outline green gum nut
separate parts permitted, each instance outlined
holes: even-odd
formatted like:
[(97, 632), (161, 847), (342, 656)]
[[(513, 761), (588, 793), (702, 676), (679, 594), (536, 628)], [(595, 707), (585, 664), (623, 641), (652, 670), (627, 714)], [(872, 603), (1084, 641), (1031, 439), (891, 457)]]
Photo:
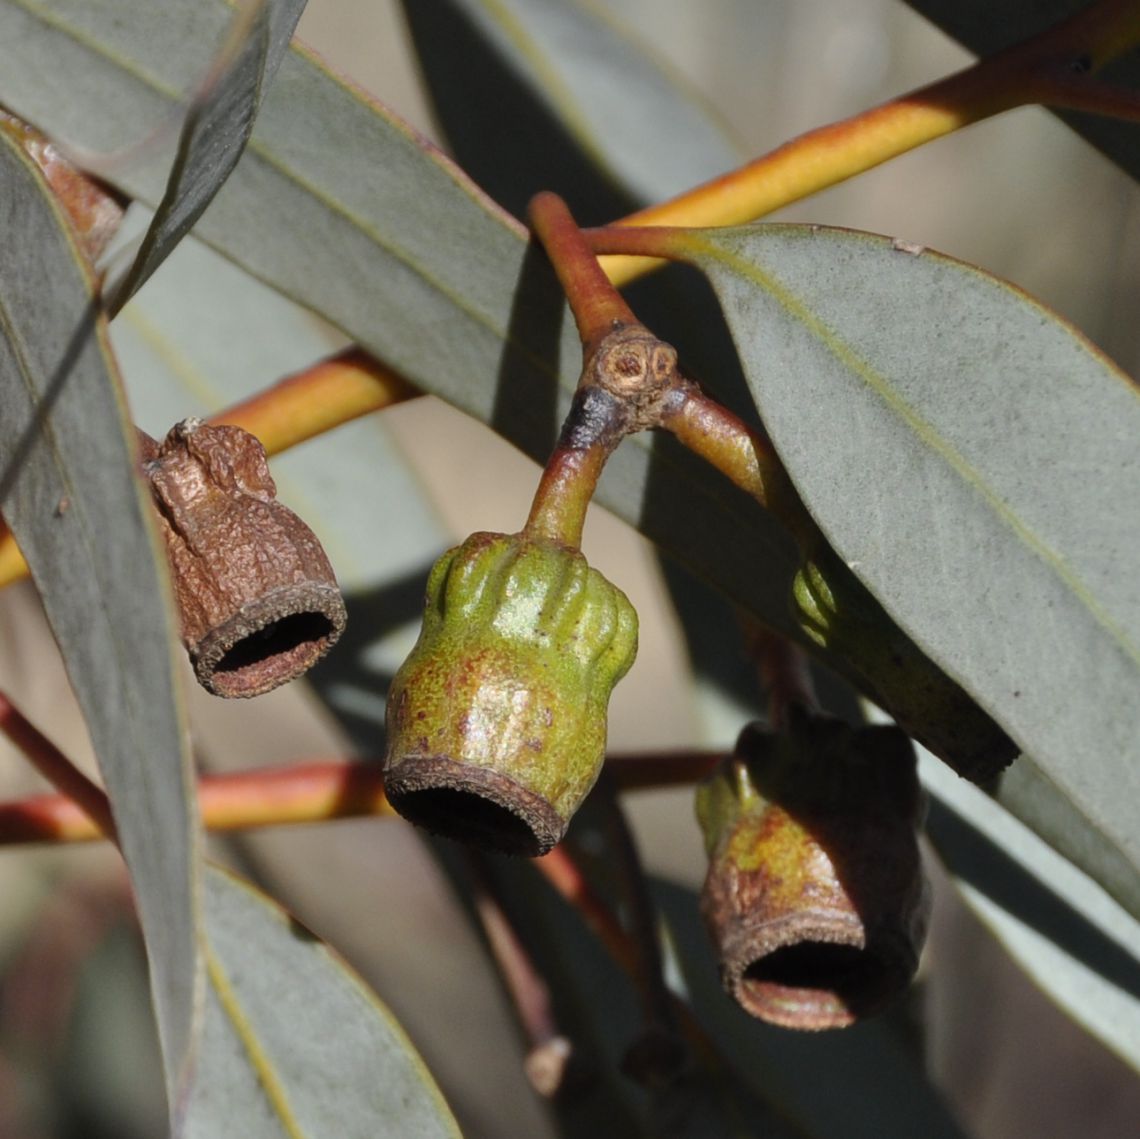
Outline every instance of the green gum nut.
[(423, 626), (418, 642), (394, 678), (388, 697), (385, 785), (389, 801), (405, 818), (434, 832), (488, 849), (535, 856), (546, 853), (562, 838), (571, 817), (598, 778), (605, 756), (607, 704), (614, 686), (631, 667), (637, 650), (637, 616), (627, 597), (587, 563), (580, 551), (524, 535), (477, 533), (439, 558), (428, 579)]
[(905, 731), (968, 780), (984, 785), (992, 781), (1020, 752), (1017, 746), (962, 688), (933, 663), (895, 623), (832, 549), (824, 544), (798, 570), (792, 588), (792, 612), (804, 632), (832, 658), (838, 668), (862, 682), (861, 686)]
[(905, 734), (893, 727), (854, 728), (829, 718), (799, 714), (786, 733), (776, 734), (752, 724), (742, 732), (735, 753), (697, 791), (696, 809), (710, 859), (700, 907), (717, 954), (724, 988), (745, 1011), (770, 1023), (806, 1031), (844, 1027), (876, 1011), (907, 986), (916, 971), (929, 917), (929, 896), (916, 838), (924, 808), (913, 749)]

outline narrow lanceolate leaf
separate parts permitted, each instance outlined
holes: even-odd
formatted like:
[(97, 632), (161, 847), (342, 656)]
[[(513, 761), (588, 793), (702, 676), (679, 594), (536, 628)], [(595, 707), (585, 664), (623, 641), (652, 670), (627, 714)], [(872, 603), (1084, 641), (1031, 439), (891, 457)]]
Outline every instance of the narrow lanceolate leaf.
[(202, 1051), (186, 1118), (187, 1139), (240, 1136), (244, 1139), (375, 1139), (379, 1137), (458, 1137), (460, 1130), (413, 1046), (386, 1008), (322, 942), (249, 884), (211, 867), (205, 877), (209, 983)]
[(1134, 912), (1140, 915), (1140, 697), (1140, 591), (1134, 570), (1140, 553), (1140, 390), (1069, 326), (1019, 291), (976, 269), (890, 238), (809, 227), (772, 226), (685, 234), (677, 241), (709, 275), (720, 298), (764, 422), (801, 495), (835, 549), (918, 645), (983, 706), (1028, 754), (1022, 761), (1070, 807), (1071, 832), (1050, 838)]
[(116, 310), (145, 282), (197, 220), (232, 171), (246, 145), (260, 101), (285, 52), (307, 0), (246, 0), (201, 90), (190, 107), (182, 129), (177, 155), (165, 192), (132, 266), (114, 293), (112, 308)]
[(961, 890), (964, 898), (1028, 975), (1076, 1021), (1135, 1068), (1140, 1069), (1140, 924), (1069, 863), (978, 790), (957, 779), (927, 753), (920, 753), (920, 774), (933, 796), (926, 831)]
[(112, 805), (122, 851), (132, 876), (147, 950), (171, 1105), (179, 1104), (190, 1064), (199, 979), (194, 801), (182, 714), (174, 683), (173, 634), (167, 590), (140, 480), (134, 474), (133, 428), (128, 423), (90, 274), (45, 186), (22, 153), (0, 135), (0, 467), (0, 507), (27, 558), (86, 720)]
[[(194, 231), (259, 278), (324, 316), (408, 378), (485, 422), (533, 456), (545, 462), (569, 403), (581, 361), (577, 339), (552, 275), (518, 224), (494, 207), (458, 171), (399, 120), (327, 74), (316, 61), (295, 50), (286, 57), (264, 102), (246, 154)], [(230, 10), (218, 0), (157, 8), (148, 0), (105, 0), (97, 20), (86, 0), (55, 0), (49, 23), (28, 0), (0, 0), (0, 100), (53, 135), (82, 148), (114, 150), (147, 136), (184, 89), (199, 40), (220, 34)], [(623, 444), (606, 469), (598, 499), (638, 526), (671, 553), (777, 629), (792, 630), (786, 600), (795, 565), (793, 547), (777, 524), (706, 466), (676, 446), (640, 437)], [(106, 173), (133, 196), (158, 201), (166, 173), (150, 161)], [(54, 82), (41, 82), (50, 67)]]
[(719, 121), (682, 80), (651, 57), (641, 44), (598, 5), (580, 0), (406, 0), (403, 5), (437, 114), (458, 161), (497, 201), (517, 213), (538, 189), (558, 189), (582, 217), (603, 221), (632, 207), (673, 195), (735, 167), (743, 160)]

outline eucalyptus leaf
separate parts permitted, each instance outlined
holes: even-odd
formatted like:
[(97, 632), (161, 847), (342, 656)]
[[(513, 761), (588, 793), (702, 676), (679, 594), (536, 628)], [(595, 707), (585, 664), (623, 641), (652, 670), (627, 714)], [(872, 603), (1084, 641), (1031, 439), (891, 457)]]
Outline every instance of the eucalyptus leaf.
[(213, 866), (205, 875), (209, 984), (202, 1052), (186, 1117), (187, 1139), (215, 1139), (223, 1135), (239, 1135), (246, 1139), (373, 1139), (377, 1136), (458, 1137), (460, 1130), (415, 1049), (387, 1009), (325, 945), (251, 885)]
[(233, 26), (203, 88), (192, 103), (184, 121), (178, 151), (164, 195), (132, 265), (115, 292), (111, 308), (117, 310), (138, 290), (198, 219), (232, 171), (246, 145), (260, 101), (286, 50), (307, 0), (247, 0), (236, 15)]
[(682, 79), (649, 55), (645, 47), (601, 6), (581, 0), (405, 0), (403, 7), (437, 114), (453, 152), (464, 169), (504, 207), (520, 215), (530, 196), (544, 188), (560, 191), (580, 218), (600, 222), (644, 204), (672, 196), (738, 166), (744, 159), (721, 123)]
[(169, 1101), (179, 1104), (192, 1062), (201, 965), (198, 954), (197, 847), (195, 800), (181, 703), (175, 687), (171, 606), (147, 494), (135, 472), (134, 430), (129, 424), (90, 270), (37, 171), (5, 134), (0, 134), (0, 246), (4, 251), (0, 300), (0, 505), (29, 564), (87, 724), (112, 806), (120, 844), (131, 874), (147, 949)]
[[(835, 550), (921, 648), (976, 699), (1028, 753), (1025, 758), (1069, 803), (1096, 840), (1082, 845), (1084, 869), (1140, 915), (1140, 833), (1134, 824), (1140, 789), (1140, 596), (1132, 566), (1140, 552), (1140, 393), (1132, 382), (1060, 319), (1017, 290), (968, 265), (884, 237), (812, 227), (760, 226), (685, 234), (679, 241), (717, 289), (765, 425), (801, 496)], [(1106, 845), (1119, 853), (1109, 868), (1095, 856)], [(1121, 882), (1121, 857), (1133, 873)]]
[(926, 830), (967, 902), (1029, 976), (1077, 1022), (1134, 1067), (1140, 1067), (1140, 924), (1072, 865), (982, 793), (954, 777), (928, 753), (920, 752), (920, 775), (933, 796)]
[[(330, 75), (313, 59), (295, 48), (282, 63), (242, 161), (195, 231), (246, 270), (315, 311), (417, 384), (481, 420), (544, 463), (569, 404), (580, 366), (580, 348), (553, 275), (518, 224), (482, 196), (447, 160), (397, 118)], [(0, 100), (51, 134), (83, 150), (115, 149), (148, 136), (155, 122), (171, 114), (202, 50), (224, 28), (229, 9), (218, 0), (171, 7), (160, 21), (148, 0), (103, 0), (100, 20), (84, 0), (54, 0), (52, 21), (39, 21), (26, 0), (0, 0)], [(640, 436), (625, 442), (606, 468), (597, 498), (775, 629), (794, 632), (786, 601), (797, 557), (781, 527), (744, 495), (671, 440)], [(137, 162), (104, 171), (129, 193), (152, 202), (161, 198), (166, 172), (149, 149)], [(57, 81), (41, 82), (49, 65)]]

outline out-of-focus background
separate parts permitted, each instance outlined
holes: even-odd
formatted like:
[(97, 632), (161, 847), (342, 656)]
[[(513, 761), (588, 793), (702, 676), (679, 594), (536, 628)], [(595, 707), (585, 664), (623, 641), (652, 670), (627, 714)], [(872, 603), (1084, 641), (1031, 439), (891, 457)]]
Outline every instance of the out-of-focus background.
[[(944, 251), (1012, 280), (1068, 317), (1134, 375), (1140, 367), (1140, 193), (1134, 183), (1047, 113), (1027, 109), (978, 125), (807, 201), (780, 216), (882, 232)], [(218, 845), (219, 854), (253, 874), (359, 968), (407, 1026), (471, 1138), (553, 1135), (547, 1111), (522, 1078), (519, 1035), (477, 938), (434, 861), (403, 821), (363, 821), (266, 833)], [(128, 1138), (161, 1134), (160, 1078), (149, 1031), (142, 965), (130, 921), (127, 888), (115, 856), (94, 848), (0, 851), (0, 1139)], [(802, 130), (845, 116), (967, 64), (969, 55), (897, 0), (719, 0), (713, 7), (680, 0), (611, 0), (606, 9), (682, 75), (722, 117), (743, 158), (762, 153)], [(1074, 1026), (1008, 960), (934, 868), (939, 898), (918, 999), (927, 1014), (926, 1062), (968, 1132), (983, 1139), (1023, 1136), (1113, 1139), (1133, 1132), (1140, 1117), (1140, 1086), (1133, 1071)], [(658, 564), (638, 535), (596, 508), (583, 545), (592, 562), (628, 592), (642, 615), (639, 662), (613, 698), (610, 740), (613, 751), (694, 745), (728, 747), (750, 709), (694, 679)], [(384, 422), (438, 515), (440, 547), (475, 530), (511, 530), (526, 516), (538, 469), (482, 426), (430, 398), (385, 412)], [(391, 0), (311, 0), (298, 34), (328, 60), (431, 137), (437, 137), (399, 4)], [(196, 752), (204, 769), (218, 770), (349, 752), (349, 745), (301, 684), (249, 704), (215, 701), (189, 686)], [(29, 586), (0, 594), (0, 686), (72, 756), (90, 758), (81, 722)], [(693, 887), (703, 878), (703, 855), (687, 789), (630, 795), (628, 806), (651, 873)], [(6, 745), (0, 744), (0, 793), (7, 798), (40, 786)]]

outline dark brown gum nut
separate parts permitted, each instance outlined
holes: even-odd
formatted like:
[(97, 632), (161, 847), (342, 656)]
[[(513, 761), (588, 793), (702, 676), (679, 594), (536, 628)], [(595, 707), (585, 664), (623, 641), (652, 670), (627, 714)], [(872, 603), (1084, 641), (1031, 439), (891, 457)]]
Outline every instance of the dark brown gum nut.
[(929, 920), (929, 893), (916, 840), (924, 805), (910, 739), (891, 726), (854, 729), (831, 719), (803, 716), (781, 737), (752, 726), (743, 733), (735, 754), (698, 790), (697, 811), (711, 861), (701, 897), (701, 910), (717, 953), (725, 990), (749, 1013), (770, 1023), (803, 1031), (843, 1027), (877, 1011), (908, 986), (916, 971)]
[(587, 564), (580, 551), (524, 535), (477, 533), (439, 559), (429, 576), (423, 626), (416, 646), (393, 680), (388, 699), (385, 786), (388, 799), (405, 818), (436, 833), (490, 850), (536, 857), (548, 851), (562, 838), (570, 819), (595, 782), (604, 760), (608, 701), (614, 685), (629, 670), (636, 652), (637, 618), (626, 596)]
[(143, 468), (155, 499), (181, 621), (181, 633), (198, 681), (213, 695), (252, 698), (302, 675), (334, 645), (345, 625), (345, 607), (330, 564), (316, 536), (294, 513), (277, 501), (264, 450), (256, 438), (238, 427), (211, 425), (189, 418), (174, 426), (160, 445), (143, 444)]

